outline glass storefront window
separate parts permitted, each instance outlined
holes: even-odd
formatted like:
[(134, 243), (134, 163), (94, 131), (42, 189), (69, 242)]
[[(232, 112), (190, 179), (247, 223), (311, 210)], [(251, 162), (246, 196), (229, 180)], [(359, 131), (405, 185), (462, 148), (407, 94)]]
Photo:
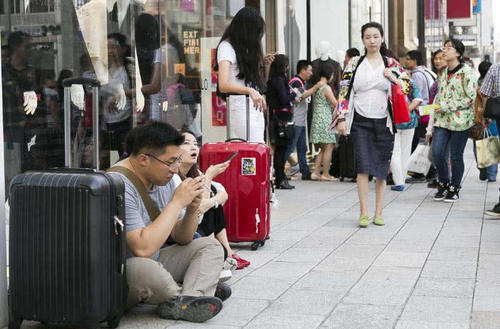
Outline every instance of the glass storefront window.
[(418, 49), (418, 10), (416, 1), (409, 0), (405, 0), (404, 7), (404, 15), (405, 19), (404, 30), (404, 46), (406, 51)]
[[(220, 37), (235, 13), (245, 5), (259, 6), (261, 1), (193, 0), (138, 0), (132, 1), (94, 0), (0, 0), (0, 26), (2, 45), (3, 110), (5, 145), (6, 188), (13, 176), (26, 170), (64, 166), (64, 106), (63, 80), (72, 77), (92, 78), (99, 81), (99, 115), (100, 145), (94, 145), (91, 138), (93, 125), (91, 89), (84, 86), (74, 86), (70, 103), (72, 167), (92, 167), (92, 154), (95, 147), (99, 147), (101, 169), (106, 169), (125, 155), (124, 141), (126, 133), (135, 125), (154, 120), (166, 121), (179, 129), (185, 128), (193, 131), (198, 137), (202, 137), (200, 118), (202, 110), (201, 83), (202, 42), (204, 38), (215, 39)], [(36, 109), (33, 115), (25, 115), (27, 101)]]
[(351, 22), (350, 26), (351, 30), (350, 32), (351, 36), (351, 47), (358, 48), (362, 53), (364, 48), (362, 43), (360, 31), (362, 25), (368, 22), (373, 21), (381, 23), (384, 27), (384, 12), (385, 0), (351, 0)]

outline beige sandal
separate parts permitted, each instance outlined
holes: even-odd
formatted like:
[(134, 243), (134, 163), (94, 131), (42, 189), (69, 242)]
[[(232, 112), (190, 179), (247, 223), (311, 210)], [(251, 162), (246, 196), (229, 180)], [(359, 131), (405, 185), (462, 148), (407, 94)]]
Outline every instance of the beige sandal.
[(338, 181), (338, 178), (331, 176), (329, 176), (321, 175), (321, 181), (329, 181), (333, 182), (334, 181)]
[(315, 173), (311, 173), (311, 180), (315, 181), (319, 181), (321, 180), (321, 176)]

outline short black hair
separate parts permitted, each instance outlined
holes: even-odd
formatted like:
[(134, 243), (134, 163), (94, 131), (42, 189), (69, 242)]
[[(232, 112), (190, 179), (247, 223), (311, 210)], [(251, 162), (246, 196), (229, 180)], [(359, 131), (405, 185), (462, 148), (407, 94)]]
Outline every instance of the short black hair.
[(347, 56), (351, 58), (358, 56), (360, 56), (360, 51), (356, 48), (349, 48), (346, 52)]
[(489, 70), (492, 65), (492, 63), (488, 61), (483, 61), (479, 64), (478, 69), (478, 70), (480, 74), (480, 78), (483, 79), (484, 79)]
[(318, 74), (319, 78), (324, 77), (328, 80), (331, 78), (334, 72), (334, 68), (333, 65), (325, 61), (319, 63), (318, 72)]
[(421, 52), (420, 52), (417, 50), (410, 50), (412, 51), (408, 51), (406, 55), (407, 56), (411, 59), (416, 61), (418, 67), (419, 66), (423, 65), (423, 60)]
[(312, 62), (308, 60), (300, 60), (297, 62), (296, 69), (296, 73), (299, 74), (302, 70), (307, 68), (310, 64), (312, 67)]
[(132, 129), (128, 134), (126, 138), (126, 146), (127, 152), (131, 155), (138, 155), (142, 153), (148, 153), (154, 155), (158, 155), (162, 154), (167, 146), (180, 146), (184, 141), (184, 136), (169, 124), (157, 121), (154, 121), (138, 126)]
[(11, 33), (10, 33), (7, 39), (7, 44), (9, 48), (9, 50), (12, 50), (21, 45), (26, 41), (31, 39), (31, 37), (28, 33), (21, 31), (16, 31)]
[(451, 38), (451, 39), (446, 40), (443, 44), (444, 45), (448, 44), (446, 43), (451, 43), (457, 52), (460, 54), (459, 58), (460, 60), (463, 56), (465, 52), (465, 47), (461, 40)]

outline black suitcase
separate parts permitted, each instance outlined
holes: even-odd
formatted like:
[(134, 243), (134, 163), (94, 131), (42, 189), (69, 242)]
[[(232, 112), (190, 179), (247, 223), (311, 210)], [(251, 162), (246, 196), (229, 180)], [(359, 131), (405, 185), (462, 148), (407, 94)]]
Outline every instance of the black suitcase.
[[(9, 329), (18, 329), (23, 320), (33, 320), (53, 324), (77, 324), (92, 329), (99, 328), (99, 322), (107, 321), (109, 327), (116, 328), (124, 311), (128, 291), (126, 277), (126, 244), (124, 226), (124, 182), (119, 178), (97, 170), (62, 168), (49, 170), (27, 172), (15, 177), (10, 184), (10, 232), (9, 249), (10, 271), (9, 302), (10, 314)], [(71, 163), (69, 147), (69, 107), (65, 106), (65, 162), (67, 167)], [(74, 83), (84, 83), (93, 85), (94, 100), (97, 99), (98, 82), (79, 79), (65, 80), (65, 98), (69, 97), (68, 86)], [(97, 102), (93, 102), (94, 128), (98, 127)], [(94, 145), (98, 145), (98, 129), (94, 129)], [(98, 168), (98, 159), (94, 156), (94, 164)]]
[(338, 164), (338, 174), (341, 182), (345, 179), (355, 179), (357, 175), (356, 166), (356, 162), (354, 148), (353, 138), (349, 136), (340, 136), (339, 141), (339, 145), (337, 150)]

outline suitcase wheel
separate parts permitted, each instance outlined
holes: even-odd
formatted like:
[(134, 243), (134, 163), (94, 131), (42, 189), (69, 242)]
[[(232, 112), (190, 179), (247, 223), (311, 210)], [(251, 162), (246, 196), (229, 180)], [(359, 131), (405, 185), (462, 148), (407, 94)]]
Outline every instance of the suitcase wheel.
[(256, 250), (260, 247), (259, 246), (261, 247), (265, 245), (265, 240), (261, 240), (263, 241), (254, 241), (251, 246), (251, 250), (255, 251)]
[(107, 321), (108, 328), (109, 328), (113, 329), (118, 327), (121, 319), (121, 314), (114, 317)]

